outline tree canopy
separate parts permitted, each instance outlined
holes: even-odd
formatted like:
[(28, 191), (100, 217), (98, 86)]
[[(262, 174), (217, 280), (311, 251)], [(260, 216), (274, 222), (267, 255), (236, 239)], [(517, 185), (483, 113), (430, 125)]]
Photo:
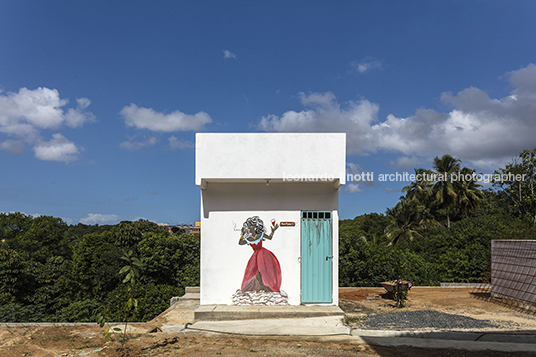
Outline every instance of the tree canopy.
[(513, 213), (519, 217), (526, 216), (532, 219), (533, 222), (536, 226), (536, 148), (531, 150), (524, 150), (510, 163), (503, 168), (498, 169), (495, 173), (497, 175), (493, 182), (504, 201)]
[[(132, 321), (147, 321), (168, 308), (170, 297), (183, 295), (185, 286), (199, 286), (200, 235), (170, 234), (154, 223), (142, 220), (106, 226), (76, 224), (69, 226), (60, 219), (50, 216), (31, 216), (15, 212), (0, 214), (0, 322), (65, 321), (95, 321), (96, 314), (105, 314), (109, 320), (120, 320), (124, 298), (132, 299), (134, 290), (139, 308), (128, 318)], [(536, 149), (524, 151), (509, 164), (495, 171), (492, 188), (482, 189), (474, 169), (462, 167), (462, 161), (447, 155), (436, 157), (430, 169), (415, 168), (416, 180), (402, 189), (404, 196), (383, 214), (372, 213), (339, 222), (339, 281), (341, 286), (378, 286), (379, 282), (396, 279), (410, 280), (417, 285), (436, 285), (442, 282), (479, 282), (489, 263), (491, 240), (505, 232), (533, 232), (536, 221)], [(136, 264), (136, 278), (130, 285), (122, 284), (126, 272), (122, 260), (126, 253)]]
[(119, 303), (127, 294), (119, 273), (122, 266), (121, 257), (125, 249), (130, 249), (142, 263), (136, 289), (139, 295), (140, 311), (129, 318), (146, 320), (151, 319), (167, 308), (171, 297), (182, 295), (185, 287), (199, 285), (199, 235), (170, 234), (150, 221), (123, 222), (113, 226), (89, 226), (85, 225), (67, 226), (61, 219), (48, 216), (33, 217), (15, 211), (15, 213), (0, 213), (0, 322), (51, 321), (94, 321), (97, 314), (104, 312), (112, 320), (121, 320)]

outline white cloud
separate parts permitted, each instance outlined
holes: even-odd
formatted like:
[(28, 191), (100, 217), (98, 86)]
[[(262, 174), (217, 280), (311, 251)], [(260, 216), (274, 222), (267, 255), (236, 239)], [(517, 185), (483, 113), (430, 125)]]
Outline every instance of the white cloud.
[(409, 157), (403, 156), (398, 158), (394, 161), (390, 163), (397, 168), (405, 169), (409, 169), (416, 168), (420, 161), (417, 157), (413, 156)]
[(12, 140), (9, 139), (3, 142), (0, 142), (0, 150), (2, 150), (9, 151), (11, 154), (16, 155), (20, 154), (24, 152), (24, 144), (22, 141)]
[(468, 88), (455, 95), (446, 92), (441, 96), (444, 101), (453, 105), (455, 109), (448, 113), (440, 113), (433, 110), (418, 110), (416, 115), (406, 118), (398, 118), (390, 114), (385, 122), (372, 128), (378, 139), (378, 147), (399, 151), (407, 155), (415, 154), (422, 155), (427, 151), (435, 153), (448, 153), (453, 156), (466, 158), (471, 160), (496, 159), (512, 156), (526, 148), (534, 147), (536, 103), (536, 93), (523, 93), (517, 88), (514, 92), (518, 93), (515, 99), (511, 96), (500, 99), (490, 99), (486, 93), (476, 88)]
[(364, 154), (366, 149), (374, 144), (370, 135), (370, 130), (372, 123), (376, 121), (379, 108), (378, 104), (372, 103), (365, 99), (362, 99), (356, 102), (351, 101), (343, 108), (336, 102), (334, 94), (330, 92), (324, 93), (312, 93), (308, 95), (300, 94), (301, 101), (304, 106), (308, 106), (313, 108), (299, 112), (291, 111), (286, 112), (280, 117), (272, 114), (264, 117), (260, 121), (259, 126), (262, 130), (272, 132), (346, 132), (348, 147), (352, 152), (357, 153)]
[(360, 73), (364, 73), (369, 71), (373, 69), (381, 69), (382, 67), (382, 62), (376, 59), (371, 57), (368, 57), (360, 61), (352, 61), (350, 64), (353, 70), (358, 72)]
[(195, 144), (189, 141), (184, 141), (177, 139), (174, 135), (168, 138), (168, 140), (171, 148), (174, 149), (193, 148)]
[(373, 174), (361, 168), (361, 166), (357, 164), (349, 162), (346, 166), (346, 186), (345, 184), (344, 192), (352, 194), (353, 193), (361, 192), (365, 191), (359, 186), (372, 186), (376, 185), (373, 179)]
[(67, 104), (68, 100), (60, 98), (59, 93), (56, 89), (52, 89), (40, 87), (34, 90), (30, 90), (26, 88), (21, 88), (18, 93), (14, 93), (10, 92), (5, 95), (0, 95), (0, 131), (18, 133), (9, 127), (23, 124), (30, 125), (34, 128), (43, 129), (56, 129), (64, 123), (71, 127), (77, 127), (88, 121), (93, 121), (94, 117), (92, 113), (84, 111), (90, 103), (89, 99), (85, 98), (77, 99), (78, 106), (74, 109), (68, 109), (67, 114), (60, 108)]
[(78, 106), (74, 109), (70, 108), (65, 115), (65, 119), (66, 125), (72, 128), (75, 128), (80, 126), (87, 121), (94, 121), (94, 115), (83, 111), (89, 106), (91, 102), (88, 98), (78, 98), (76, 99)]
[(363, 191), (359, 186), (359, 184), (351, 183), (347, 183), (344, 187), (344, 192), (351, 194), (359, 192), (363, 192)]
[(119, 215), (109, 214), (98, 214), (90, 213), (85, 217), (81, 219), (80, 218), (80, 223), (88, 225), (101, 224), (113, 224), (118, 223), (119, 219)]
[(74, 220), (70, 218), (66, 217), (61, 217), (61, 218), (67, 225), (71, 225), (74, 224)]
[(450, 93), (442, 93), (442, 100), (454, 108), (449, 112), (441, 112), (431, 109), (418, 109), (414, 115), (409, 117), (398, 117), (390, 113), (385, 120), (378, 122), (376, 117), (380, 106), (365, 99), (340, 105), (332, 93), (312, 93), (307, 96), (300, 94), (302, 104), (307, 108), (301, 112), (289, 111), (279, 116), (271, 114), (262, 118), (259, 123), (259, 128), (265, 131), (286, 132), (347, 132), (348, 153), (362, 154), (383, 150), (401, 153), (408, 157), (397, 159), (399, 165), (409, 164), (419, 158), (430, 158), (437, 155), (449, 154), (453, 156), (469, 160), (472, 164), (499, 162), (516, 155), (524, 149), (534, 147), (536, 134), (536, 65), (531, 64), (524, 68), (507, 73), (507, 78), (514, 89), (505, 98), (491, 99), (487, 93), (477, 88), (470, 87), (454, 95)]
[(158, 138), (154, 137), (151, 137), (144, 141), (131, 141), (133, 140), (122, 142), (120, 145), (121, 148), (132, 151), (140, 149), (144, 147), (147, 147), (155, 145), (158, 141)]
[(518, 92), (536, 94), (536, 65), (531, 63), (527, 67), (514, 71), (510, 72), (506, 74), (511, 85), (517, 89), (513, 93), (520, 93)]
[(208, 114), (204, 112), (200, 112), (194, 115), (185, 114), (177, 110), (177, 111), (167, 114), (159, 113), (150, 108), (139, 107), (135, 104), (131, 104), (123, 108), (120, 113), (124, 118), (127, 126), (139, 129), (147, 129), (152, 131), (161, 132), (188, 131), (194, 131), (203, 130), (205, 125), (212, 122), (212, 120)]
[(360, 165), (354, 163), (350, 163), (350, 162), (346, 164), (346, 173), (349, 174), (359, 174), (363, 172), (363, 170)]
[(237, 55), (233, 53), (228, 50), (223, 50), (224, 55), (224, 59), (228, 59), (232, 58), (233, 59), (237, 59)]
[(66, 139), (62, 134), (57, 133), (53, 135), (53, 139), (47, 142), (38, 142), (34, 147), (35, 156), (39, 159), (49, 161), (59, 161), (68, 162), (77, 160), (77, 156), (79, 153), (79, 151), (75, 144)]
[(30, 214), (26, 214), (25, 212), (17, 211), (10, 211), (8, 212), (4, 211), (0, 211), (0, 213), (9, 214), (15, 213), (19, 213), (26, 216), (30, 216), (34, 218), (40, 217), (42, 215), (38, 213)]
[(20, 123), (27, 123), (38, 128), (58, 128), (64, 121), (64, 114), (61, 107), (67, 105), (67, 100), (60, 99), (58, 91), (54, 89), (43, 88), (39, 88), (35, 90), (30, 90), (26, 88), (21, 88), (18, 93), (9, 93), (0, 97), (0, 119), (3, 127)]
[[(94, 121), (95, 117), (92, 113), (84, 110), (90, 105), (90, 100), (86, 98), (78, 98), (76, 107), (65, 110), (61, 108), (68, 104), (68, 99), (61, 99), (58, 90), (41, 87), (34, 90), (30, 90), (26, 88), (21, 88), (18, 93), (10, 92), (6, 94), (0, 94), (0, 132), (17, 140), (5, 140), (0, 147), (15, 154), (22, 152), (24, 143), (34, 145), (34, 150), (37, 158), (45, 160), (66, 161), (72, 161), (74, 156), (62, 157), (58, 160), (48, 158), (59, 156), (51, 154), (51, 146), (58, 148), (59, 142), (53, 141), (44, 144), (40, 137), (41, 131), (45, 129), (59, 129), (63, 124), (72, 128), (81, 127), (84, 123)], [(68, 154), (73, 152), (74, 143), (69, 149), (67, 143), (62, 142), (63, 151)]]
[(362, 169), (360, 165), (353, 163), (348, 162), (346, 170), (347, 181), (352, 181), (350, 180), (358, 181), (362, 184), (366, 186), (373, 186), (376, 184), (373, 180), (373, 173), (366, 170)]
[(332, 92), (320, 93), (310, 93), (307, 95), (300, 91), (299, 95), (302, 105), (314, 107), (317, 106), (324, 108), (329, 108), (337, 105), (335, 96)]

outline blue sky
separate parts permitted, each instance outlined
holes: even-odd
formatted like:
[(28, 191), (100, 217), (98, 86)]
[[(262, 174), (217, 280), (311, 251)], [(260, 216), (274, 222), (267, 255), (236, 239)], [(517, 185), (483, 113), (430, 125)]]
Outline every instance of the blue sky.
[(0, 1), (0, 164), (0, 211), (59, 216), (68, 223), (109, 224), (141, 218), (173, 224), (199, 221), (199, 189), (194, 184), (194, 140), (196, 132), (347, 132), (348, 173), (370, 172), (375, 174), (375, 182), (351, 182), (340, 190), (340, 217), (351, 218), (364, 213), (381, 212), (395, 205), (406, 182), (379, 182), (378, 175), (430, 167), (433, 157), (448, 154), (462, 159), (464, 165), (489, 174), (520, 152), (536, 146), (536, 1), (521, 1), (57, 1)]

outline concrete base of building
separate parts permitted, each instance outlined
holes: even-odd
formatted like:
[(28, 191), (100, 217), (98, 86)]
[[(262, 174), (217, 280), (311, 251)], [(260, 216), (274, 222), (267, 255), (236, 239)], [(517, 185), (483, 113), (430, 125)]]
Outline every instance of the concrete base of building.
[(195, 321), (215, 321), (238, 320), (270, 319), (285, 318), (303, 318), (333, 316), (344, 317), (344, 313), (338, 306), (328, 305), (322, 305), (276, 306), (254, 305), (241, 306), (223, 305), (201, 305), (195, 311)]

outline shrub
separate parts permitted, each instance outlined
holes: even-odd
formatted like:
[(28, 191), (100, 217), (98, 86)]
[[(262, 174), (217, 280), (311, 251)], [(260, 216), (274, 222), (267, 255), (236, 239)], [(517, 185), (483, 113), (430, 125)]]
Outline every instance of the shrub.
[(76, 301), (72, 303), (68, 306), (62, 309), (59, 314), (59, 322), (93, 322), (96, 320), (96, 316), (105, 308), (102, 303), (98, 301), (90, 299), (84, 299), (86, 300)]
[(46, 307), (42, 305), (22, 305), (18, 303), (11, 303), (11, 304), (0, 306), (0, 322), (50, 322), (54, 321), (54, 315), (46, 315)]
[(114, 321), (143, 322), (151, 320), (160, 314), (168, 308), (171, 297), (184, 295), (184, 289), (179, 287), (175, 287), (167, 285), (159, 285), (151, 284), (143, 285), (138, 283), (135, 287), (136, 292), (135, 296), (138, 302), (138, 308), (129, 316), (125, 316), (124, 311), (125, 303), (129, 298), (127, 284), (122, 284), (108, 294), (107, 303), (104, 313), (107, 321)]

